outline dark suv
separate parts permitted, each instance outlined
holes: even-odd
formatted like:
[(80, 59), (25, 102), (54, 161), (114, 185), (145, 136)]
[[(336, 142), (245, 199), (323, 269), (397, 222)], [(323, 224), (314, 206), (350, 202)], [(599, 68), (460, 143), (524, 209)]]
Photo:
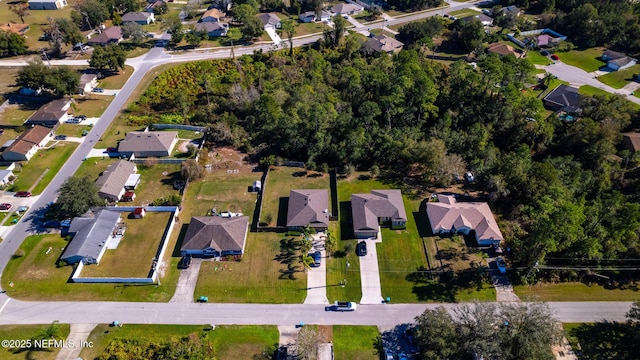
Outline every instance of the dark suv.
[(182, 257), (178, 265), (178, 268), (181, 269), (185, 269), (189, 268), (191, 260), (191, 256), (190, 255), (186, 255)]
[(361, 241), (357, 244), (356, 249), (356, 254), (359, 256), (366, 256), (367, 254), (367, 246), (365, 241)]

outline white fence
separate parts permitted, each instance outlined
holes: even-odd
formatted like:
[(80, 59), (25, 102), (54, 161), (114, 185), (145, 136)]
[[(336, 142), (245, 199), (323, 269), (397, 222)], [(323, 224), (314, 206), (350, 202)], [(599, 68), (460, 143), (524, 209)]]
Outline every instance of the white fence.
[[(154, 283), (158, 280), (157, 267), (158, 262), (162, 261), (179, 212), (179, 208), (175, 206), (147, 206), (142, 208), (147, 212), (174, 212), (166, 228), (158, 248), (155, 259), (150, 269), (150, 276), (145, 278), (133, 278), (111, 277), (79, 277), (84, 266), (82, 262), (78, 264), (71, 278), (73, 282), (78, 283)], [(129, 212), (134, 210), (140, 207), (134, 206), (114, 206), (112, 207), (107, 207), (110, 211)], [(94, 266), (99, 266), (99, 264), (95, 264)]]

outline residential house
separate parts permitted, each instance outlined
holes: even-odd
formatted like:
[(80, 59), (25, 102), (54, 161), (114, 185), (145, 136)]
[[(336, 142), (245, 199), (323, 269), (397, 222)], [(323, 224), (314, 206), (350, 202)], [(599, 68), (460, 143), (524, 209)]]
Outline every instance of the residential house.
[(520, 15), (521, 11), (521, 9), (515, 6), (512, 5), (510, 6), (503, 7), (499, 10), (505, 15), (511, 16), (515, 16), (516, 17)]
[(474, 21), (478, 21), (482, 23), (483, 26), (491, 26), (493, 23), (493, 18), (481, 13), (482, 14), (473, 15), (465, 17), (460, 19), (460, 21), (467, 23)]
[(118, 44), (123, 38), (122, 31), (119, 26), (114, 26), (100, 30), (100, 34), (94, 36), (87, 41), (87, 44), (95, 46), (104, 46), (112, 44)]
[(374, 37), (368, 39), (365, 45), (366, 51), (373, 52), (383, 52), (391, 55), (397, 53), (401, 51), (404, 45), (403, 43), (393, 38), (383, 34), (381, 34)]
[(562, 111), (568, 113), (576, 113), (580, 112), (581, 97), (578, 93), (578, 89), (564, 84), (561, 84), (544, 97), (543, 102), (545, 106), (555, 111)]
[(372, 190), (370, 194), (352, 194), (351, 201), (353, 229), (356, 238), (372, 238), (378, 236), (380, 225), (388, 225), (393, 229), (403, 228), (406, 227), (407, 216), (405, 210), (401, 192), (400, 190)]
[(40, 148), (44, 146), (52, 139), (53, 135), (52, 129), (42, 126), (37, 125), (31, 128), (30, 128), (23, 133), (6, 148), (2, 154), (2, 159), (5, 161), (27, 161), (34, 156), (34, 155)]
[(85, 264), (98, 264), (106, 249), (109, 248), (109, 242), (115, 239), (123, 238), (124, 232), (124, 228), (120, 223), (121, 221), (120, 212), (113, 211), (102, 209), (90, 217), (77, 217), (72, 220), (68, 232), (73, 237), (60, 258), (69, 264), (73, 264), (81, 262)]
[(9, 184), (15, 177), (14, 172), (13, 174), (12, 170), (0, 170), (0, 186), (3, 186)]
[(28, 0), (30, 10), (56, 10), (61, 9), (67, 5), (67, 0)]
[(320, 16), (320, 18), (315, 20), (322, 22), (327, 22), (331, 21), (332, 15), (331, 13), (325, 10), (322, 10)]
[(329, 223), (329, 216), (328, 189), (302, 189), (300, 190), (291, 190), (289, 195), (287, 217), (286, 225), (289, 230), (300, 230), (307, 226), (313, 227), (316, 231), (323, 231), (327, 230)]
[(139, 158), (150, 157), (163, 157), (170, 156), (171, 153), (178, 140), (178, 133), (170, 131), (152, 131), (150, 132), (129, 132), (124, 139), (118, 145), (118, 152), (129, 157), (132, 155)]
[(483, 246), (490, 245), (494, 243), (498, 244), (504, 239), (491, 211), (486, 202), (457, 202), (455, 195), (449, 195), (437, 194), (438, 202), (428, 202), (426, 210), (432, 230), (433, 234), (454, 233), (459, 233), (468, 234), (474, 230), (478, 245)]
[(541, 34), (536, 37), (536, 45), (541, 48), (552, 47), (558, 44), (560, 40), (560, 39), (547, 34)]
[(130, 12), (123, 15), (121, 19), (123, 24), (128, 22), (132, 22), (137, 23), (141, 25), (148, 25), (154, 22), (155, 18), (153, 13), (145, 12)]
[(0, 31), (2, 31), (14, 33), (20, 35), (25, 36), (26, 33), (30, 28), (29, 24), (22, 24), (6, 23), (2, 23), (4, 24), (0, 24)]
[(107, 200), (110, 202), (118, 202), (127, 190), (125, 186), (131, 175), (136, 173), (137, 169), (135, 163), (124, 160), (121, 160), (109, 165), (107, 169), (102, 173), (96, 182), (98, 186), (98, 195), (102, 198)]
[(631, 132), (627, 133), (623, 133), (623, 144), (626, 149), (632, 152), (640, 152), (640, 133), (636, 132)]
[(145, 11), (149, 13), (154, 13), (155, 15), (155, 9), (160, 9), (163, 3), (163, 1), (159, 0), (158, 1), (152, 2), (148, 4), (145, 8)]
[(223, 21), (225, 17), (225, 13), (218, 9), (214, 8), (206, 11), (202, 16), (200, 20), (200, 22), (206, 23), (207, 22), (219, 22)]
[(264, 26), (265, 30), (270, 28), (273, 29), (279, 29), (281, 26), (281, 21), (279, 17), (275, 14), (273, 13), (264, 13), (257, 15), (259, 19), (260, 19)]
[(606, 50), (603, 52), (602, 59), (607, 62), (607, 67), (615, 71), (625, 69), (634, 65), (637, 63), (637, 59), (630, 57), (623, 53), (617, 52), (610, 50)]
[(361, 6), (354, 3), (339, 3), (341, 4), (334, 5), (331, 9), (333, 12), (339, 15), (354, 15), (359, 13), (365, 9)]
[(79, 85), (76, 92), (80, 95), (84, 95), (91, 92), (98, 84), (98, 79), (97, 74), (86, 73), (81, 75)]
[(502, 56), (512, 55), (518, 58), (522, 57), (523, 55), (522, 53), (516, 50), (511, 46), (503, 43), (492, 43), (494, 44), (490, 44), (487, 48), (488, 53), (494, 53), (499, 55)]
[(197, 23), (195, 26), (195, 30), (199, 32), (206, 32), (210, 38), (217, 37), (226, 36), (229, 30), (229, 25), (225, 23), (217, 22), (204, 22), (202, 23)]
[(249, 223), (248, 216), (238, 216), (229, 218), (217, 216), (205, 216), (203, 217), (192, 217), (186, 232), (181, 249), (182, 255), (190, 255), (200, 257), (213, 257), (218, 258), (227, 256), (242, 255), (244, 252)]
[(310, 23), (316, 21), (316, 12), (314, 11), (306, 11), (308, 12), (301, 13), (299, 16), (299, 20), (304, 23)]
[(32, 115), (25, 121), (24, 125), (28, 126), (35, 125), (40, 125), (49, 127), (53, 127), (68, 120), (68, 111), (71, 104), (71, 99), (60, 99), (54, 100), (42, 106)]

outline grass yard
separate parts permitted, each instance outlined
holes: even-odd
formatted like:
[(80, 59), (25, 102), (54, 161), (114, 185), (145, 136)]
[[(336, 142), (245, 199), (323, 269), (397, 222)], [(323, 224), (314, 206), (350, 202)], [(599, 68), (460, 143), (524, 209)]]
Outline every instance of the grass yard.
[(89, 336), (88, 340), (94, 343), (94, 348), (84, 348), (80, 355), (84, 359), (94, 359), (100, 356), (111, 342), (118, 339), (133, 339), (148, 340), (161, 345), (183, 337), (191, 335), (201, 337), (206, 341), (212, 342), (215, 358), (233, 360), (241, 360), (254, 358), (266, 351), (272, 354), (276, 350), (279, 336), (277, 328), (273, 326), (218, 326), (213, 330), (206, 330), (209, 325), (156, 325), (126, 324), (120, 328), (114, 328), (102, 323), (94, 329)]
[(106, 157), (102, 159), (94, 158), (89, 159), (86, 161), (82, 162), (80, 166), (74, 175), (74, 176), (79, 177), (88, 177), (92, 181), (96, 181), (101, 173), (106, 170), (109, 165), (117, 161), (119, 159), (113, 159)]
[(143, 278), (148, 277), (153, 261), (172, 214), (168, 212), (147, 212), (145, 217), (141, 219), (132, 219), (128, 218), (129, 213), (125, 212), (121, 216), (123, 221), (126, 225), (127, 229), (117, 248), (106, 250), (104, 255), (99, 264), (95, 265), (85, 266), (80, 276), (85, 277), (134, 277)]
[(363, 360), (375, 360), (380, 359), (376, 345), (380, 336), (378, 329), (374, 326), (351, 326), (333, 325), (333, 338), (335, 358), (338, 359)]
[(558, 52), (556, 53), (559, 57), (561, 61), (569, 65), (578, 67), (588, 72), (592, 72), (597, 70), (601, 67), (606, 65), (606, 63), (600, 59), (602, 55), (603, 48), (591, 48), (584, 50), (574, 50), (567, 52)]
[(544, 56), (538, 51), (528, 51), (526, 54), (526, 58), (534, 64), (545, 65), (549, 65), (552, 63), (550, 59), (546, 56)]
[(614, 88), (618, 89), (622, 88), (630, 82), (634, 81), (633, 76), (640, 72), (640, 64), (637, 64), (626, 69), (617, 71), (612, 71), (605, 75), (597, 77), (597, 80)]
[(612, 95), (608, 92), (604, 90), (588, 85), (583, 85), (577, 90), (580, 94), (592, 96), (597, 95), (609, 96)]
[(560, 85), (562, 84), (569, 85), (569, 83), (565, 81), (560, 80), (556, 78), (555, 78), (549, 82), (548, 87), (546, 90), (538, 92), (536, 91), (532, 92), (538, 95), (536, 96), (541, 99), (543, 98)]
[(89, 117), (100, 117), (109, 105), (113, 99), (113, 96), (104, 95), (88, 94), (90, 95), (81, 96), (77, 95), (73, 97), (75, 98), (75, 103), (72, 103), (73, 113), (76, 115), (85, 115)]
[[(166, 302), (171, 299), (174, 293), (179, 274), (176, 269), (179, 258), (168, 260), (170, 254), (165, 256), (165, 272), (161, 286), (153, 284), (80, 284), (68, 282), (73, 270), (71, 266), (56, 267), (56, 263), (67, 245), (67, 241), (59, 235), (34, 235), (27, 238), (9, 262), (2, 275), (2, 288), (7, 289), (10, 296), (17, 299), (40, 301), (59, 301), (63, 300), (74, 301), (127, 301)], [(169, 250), (174, 247), (177, 236), (175, 231), (168, 246)], [(48, 248), (53, 249), (46, 255)], [(173, 269), (167, 273), (166, 268)], [(13, 282), (13, 287), (8, 285)]]
[(65, 135), (69, 137), (81, 137), (84, 130), (88, 132), (93, 128), (91, 126), (85, 125), (70, 124), (64, 123), (59, 126), (55, 131), (55, 135)]
[[(24, 349), (19, 350), (16, 348), (10, 348), (3, 346), (0, 349), (0, 358), (4, 360), (22, 360), (26, 359), (41, 360), (54, 360), (59, 352), (61, 348), (57, 347), (53, 347), (42, 349)], [(2, 340), (8, 339), (17, 340), (39, 339), (43, 333), (50, 325), (4, 325), (0, 327), (0, 332)], [(70, 331), (70, 324), (60, 324), (60, 331), (59, 335), (63, 338), (67, 337)]]
[[(4, 94), (15, 91), (18, 88), (12, 87), (15, 83), (15, 79), (17, 75), (21, 68), (19, 67), (2, 67), (0, 70), (0, 94), (4, 95)], [(5, 5), (0, 3), (0, 9), (4, 9)]]
[(120, 70), (120, 73), (116, 74), (106, 77), (99, 82), (99, 87), (110, 89), (119, 89), (123, 87), (133, 72), (134, 70), (132, 66), (126, 65), (124, 70)]
[(571, 283), (565, 283), (551, 284), (547, 283), (529, 286), (523, 285), (515, 285), (514, 289), (516, 293), (522, 301), (540, 301), (544, 302), (555, 301), (636, 301), (640, 296), (640, 290), (636, 285), (632, 288), (623, 290), (619, 289), (607, 289), (600, 285), (596, 284), (589, 285), (582, 283), (573, 282)]
[[(332, 256), (327, 258), (327, 284), (326, 293), (327, 297), (330, 302), (339, 301), (359, 301), (362, 296), (359, 257), (355, 255), (355, 251), (357, 240), (352, 239), (350, 240), (342, 240), (338, 242), (338, 251)], [(341, 225), (334, 222), (330, 223), (330, 231), (339, 237)], [(346, 285), (341, 286), (346, 280)], [(349, 263), (348, 267), (345, 265)]]
[(130, 204), (141, 205), (150, 204), (156, 199), (169, 197), (173, 195), (178, 195), (179, 191), (173, 188), (174, 180), (181, 179), (180, 164), (156, 164), (152, 166), (148, 166), (143, 164), (137, 164), (138, 174), (141, 174), (141, 181), (135, 191), (136, 199)]
[(26, 104), (22, 105), (16, 104), (9, 104), (0, 111), (0, 124), (5, 125), (18, 127), (23, 125), (26, 120), (33, 114), (34, 114), (40, 105), (41, 104)]
[[(312, 34), (321, 33), (326, 30), (327, 26), (324, 22), (313, 22), (311, 23), (298, 23), (294, 37), (298, 37)], [(283, 40), (288, 42), (288, 38), (286, 34), (281, 35)]]
[[(26, 212), (26, 210), (20, 212), (16, 210), (20, 207), (17, 207), (12, 210), (15, 210), (11, 212), (10, 216), (6, 216), (3, 220), (5, 222), (0, 222), (0, 224), (4, 225), (5, 226), (12, 226), (17, 224), (24, 215)], [(28, 206), (24, 208), (28, 209)]]
[(210, 302), (255, 303), (302, 303), (306, 296), (306, 274), (302, 265), (296, 257), (284, 258), (281, 263), (278, 257), (289, 250), (293, 254), (294, 250), (285, 245), (281, 247), (281, 239), (291, 239), (280, 234), (269, 232), (248, 232), (244, 256), (240, 262), (229, 262), (203, 261), (194, 294), (195, 299), (201, 296), (207, 296)]
[(579, 359), (633, 359), (637, 358), (638, 351), (637, 334), (637, 328), (624, 322), (606, 321), (592, 323), (562, 323), (565, 335), (573, 350), (580, 355)]
[(178, 137), (181, 139), (199, 139), (203, 137), (205, 133), (201, 132), (188, 130), (176, 129), (167, 129), (165, 130), (158, 130), (161, 131), (169, 131), (178, 132)]
[[(14, 170), (16, 178), (12, 187), (12, 191), (30, 191), (37, 195), (43, 191), (62, 166), (75, 150), (78, 145), (77, 143), (60, 143), (52, 147), (40, 149), (28, 162), (23, 162), (20, 171)], [(42, 176), (38, 183), (34, 186), (36, 182)]]
[(468, 16), (477, 15), (481, 13), (482, 12), (471, 9), (460, 9), (462, 10), (453, 11), (449, 13), (450, 16), (454, 16), (460, 18), (466, 17)]
[(12, 129), (5, 128), (1, 135), (0, 136), (0, 144), (3, 144), (10, 140), (17, 138), (19, 134), (16, 130)]
[(291, 190), (296, 189), (329, 189), (329, 175), (313, 171), (308, 171), (302, 168), (290, 167), (274, 167), (269, 172), (263, 188), (263, 201), (260, 222), (271, 226), (275, 225), (282, 226), (286, 226), (286, 221), (288, 205), (287, 201)]

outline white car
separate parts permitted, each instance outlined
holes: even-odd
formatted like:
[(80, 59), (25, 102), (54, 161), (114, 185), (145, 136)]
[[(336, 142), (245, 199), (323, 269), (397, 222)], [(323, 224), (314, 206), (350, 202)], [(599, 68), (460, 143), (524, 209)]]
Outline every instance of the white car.
[(505, 274), (507, 269), (507, 266), (503, 258), (502, 257), (498, 257), (496, 260), (496, 265), (501, 274)]

